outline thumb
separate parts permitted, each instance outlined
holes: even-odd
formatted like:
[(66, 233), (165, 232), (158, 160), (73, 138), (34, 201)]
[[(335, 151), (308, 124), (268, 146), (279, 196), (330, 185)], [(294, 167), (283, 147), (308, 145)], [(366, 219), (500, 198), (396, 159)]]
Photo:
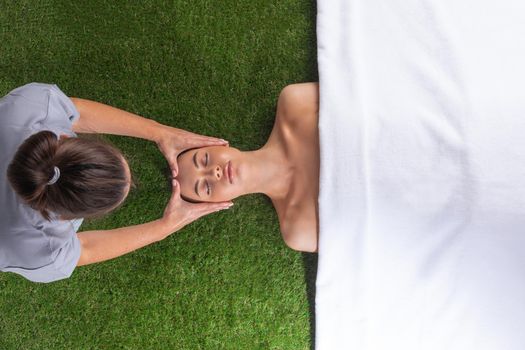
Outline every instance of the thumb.
[(180, 199), (180, 186), (176, 180), (172, 178), (172, 193), (169, 201), (167, 205), (166, 204), (165, 212), (169, 212), (173, 211), (177, 207), (177, 203)]
[(231, 208), (234, 204), (231, 202), (219, 202), (215, 203), (202, 203), (196, 204), (198, 215), (199, 217), (203, 216), (219, 211)]
[(175, 178), (178, 174), (178, 166), (177, 161), (170, 161), (169, 164), (172, 171), (173, 178), (174, 176)]
[(177, 207), (180, 196), (180, 187), (178, 183), (175, 179), (172, 179), (172, 193), (169, 201), (166, 206), (164, 210), (164, 217), (168, 217), (172, 214), (173, 214)]
[(180, 198), (180, 186), (177, 180), (176, 179), (172, 179), (172, 193), (170, 201), (171, 201), (176, 198)]

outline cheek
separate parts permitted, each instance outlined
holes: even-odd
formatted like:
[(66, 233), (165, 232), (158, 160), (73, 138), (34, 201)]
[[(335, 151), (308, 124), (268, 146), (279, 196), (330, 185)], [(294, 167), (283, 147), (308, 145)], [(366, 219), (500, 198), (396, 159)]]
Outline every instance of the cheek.
[(212, 162), (215, 163), (224, 164), (228, 161), (235, 159), (235, 155), (230, 153), (231, 152), (220, 152), (219, 154), (215, 153), (210, 155), (211, 159)]
[(227, 201), (234, 199), (236, 196), (232, 187), (230, 186), (216, 186), (216, 187), (210, 199), (210, 201), (214, 202), (218, 202)]

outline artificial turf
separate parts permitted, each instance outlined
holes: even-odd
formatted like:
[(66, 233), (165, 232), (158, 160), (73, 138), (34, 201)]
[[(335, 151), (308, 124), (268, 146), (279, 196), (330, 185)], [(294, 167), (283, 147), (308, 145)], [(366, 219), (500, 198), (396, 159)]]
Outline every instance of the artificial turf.
[[(156, 120), (162, 123), (229, 140), (231, 145), (246, 150), (261, 147), (271, 131), (276, 100), (280, 90), (291, 82), (317, 81), (315, 31), (315, 2), (310, 0), (260, 0), (116, 1), (0, 0), (0, 95), (31, 81), (55, 83), (67, 94), (103, 102)], [(311, 320), (313, 315), (307, 299), (307, 289), (311, 288), (314, 257), (300, 254), (285, 247), (280, 236), (277, 218), (269, 201), (261, 196), (254, 195), (236, 200), (235, 208), (203, 218), (160, 242), (111, 261), (78, 268), (70, 279), (48, 284), (34, 284), (12, 274), (0, 273), (0, 349), (307, 349), (311, 347)], [(106, 218), (85, 222), (80, 230), (107, 229), (141, 223), (160, 217), (170, 194), (166, 173), (167, 165), (155, 144), (138, 139), (106, 136), (107, 140), (121, 149), (129, 160), (137, 186), (124, 206)]]

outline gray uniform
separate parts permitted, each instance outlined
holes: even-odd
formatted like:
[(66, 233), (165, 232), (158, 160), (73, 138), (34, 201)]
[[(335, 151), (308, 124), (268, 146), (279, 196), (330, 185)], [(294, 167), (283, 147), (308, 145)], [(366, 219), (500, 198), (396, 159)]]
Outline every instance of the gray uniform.
[(80, 225), (79, 221), (58, 220), (57, 215), (52, 215), (51, 221), (47, 221), (37, 212), (22, 202), (12, 189), (7, 179), (7, 168), (20, 144), (31, 135), (43, 130), (49, 130), (58, 135), (63, 134), (75, 137), (72, 128), (73, 122), (79, 118), (79, 114), (71, 100), (55, 85), (33, 83), (17, 88), (0, 99), (0, 271), (17, 273), (32, 281), (39, 282), (50, 282), (70, 277), (80, 257), (80, 244), (76, 232)]

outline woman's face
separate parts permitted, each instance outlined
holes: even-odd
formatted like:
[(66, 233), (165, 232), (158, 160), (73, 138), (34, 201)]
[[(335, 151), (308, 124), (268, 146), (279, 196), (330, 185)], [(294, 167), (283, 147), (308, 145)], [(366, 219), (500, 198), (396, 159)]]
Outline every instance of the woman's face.
[(242, 169), (243, 165), (242, 158), (242, 152), (235, 148), (223, 146), (216, 146), (190, 150), (182, 154), (178, 158), (179, 172), (177, 178), (180, 185), (181, 195), (185, 198), (194, 201), (203, 202), (217, 202), (228, 201), (243, 194), (243, 188)]

